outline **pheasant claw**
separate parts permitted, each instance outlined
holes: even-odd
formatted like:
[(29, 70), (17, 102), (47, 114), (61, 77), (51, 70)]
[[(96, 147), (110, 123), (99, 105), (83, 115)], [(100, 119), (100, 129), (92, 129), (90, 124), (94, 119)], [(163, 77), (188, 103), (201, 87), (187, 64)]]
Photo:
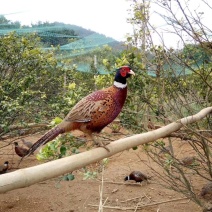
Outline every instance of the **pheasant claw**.
[(97, 139), (93, 137), (93, 140), (96, 146), (105, 148), (109, 153), (110, 151), (108, 147), (105, 146), (111, 142), (102, 141), (98, 140)]

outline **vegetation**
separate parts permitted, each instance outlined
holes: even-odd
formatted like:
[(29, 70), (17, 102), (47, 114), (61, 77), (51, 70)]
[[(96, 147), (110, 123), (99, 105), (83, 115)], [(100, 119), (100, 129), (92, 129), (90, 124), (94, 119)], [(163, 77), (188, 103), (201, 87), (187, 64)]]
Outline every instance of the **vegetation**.
[[(1, 59), (0, 74), (0, 80), (1, 84), (0, 89), (0, 99), (1, 103), (0, 108), (0, 114), (3, 121), (1, 124), (1, 135), (7, 132), (7, 127), (15, 123), (21, 123), (38, 122), (42, 117), (52, 115), (47, 113), (48, 110), (57, 109), (55, 104), (60, 97), (63, 90), (63, 84), (61, 83), (63, 79), (63, 72), (62, 68), (58, 67), (56, 59), (53, 56), (55, 52), (42, 52), (39, 46), (39, 38), (34, 35), (19, 36), (12, 32), (10, 35), (0, 37), (0, 55)], [(45, 107), (47, 110), (45, 111), (40, 108)], [(58, 95), (54, 96), (56, 92)]]
[[(60, 52), (60, 47), (46, 51), (41, 48), (46, 45), (63, 45), (67, 42), (72, 42), (80, 38), (63, 38), (53, 41), (47, 41), (41, 36), (33, 34), (21, 35), (11, 33), (0, 37), (0, 114), (2, 122), (0, 124), (0, 136), (2, 137), (12, 132), (9, 127), (13, 124), (27, 125), (32, 122), (49, 122), (54, 118), (54, 124), (66, 115), (76, 102), (92, 91), (110, 85), (113, 79), (111, 71), (117, 66), (129, 64), (136, 73), (136, 77), (128, 83), (130, 89), (126, 104), (120, 116), (122, 126), (139, 133), (147, 131), (149, 120), (159, 127), (194, 113), (205, 107), (211, 106), (212, 100), (212, 65), (211, 60), (212, 50), (210, 36), (211, 30), (206, 27), (201, 20), (201, 13), (189, 14), (189, 6), (185, 3), (184, 8), (178, 0), (170, 1), (152, 1), (165, 11), (168, 16), (161, 15), (166, 21), (173, 33), (184, 43), (182, 49), (175, 49), (165, 46), (165, 41), (161, 40), (162, 46), (154, 45), (151, 31), (160, 34), (149, 22), (149, 4), (135, 0), (132, 4), (132, 18), (128, 20), (134, 27), (134, 34), (128, 37), (125, 49), (117, 52), (108, 46), (98, 48), (91, 52), (68, 59), (57, 59)], [(171, 150), (165, 156), (163, 160), (158, 156), (158, 151), (166, 148), (165, 143), (161, 140), (144, 146), (143, 150), (159, 165), (164, 168), (164, 174), (156, 173), (170, 188), (182, 193), (204, 208), (205, 202), (196, 193), (187, 171), (192, 170), (198, 178), (206, 182), (212, 180), (212, 144), (211, 140), (212, 128), (211, 116), (207, 118), (198, 123), (189, 125), (179, 132), (178, 136), (188, 140), (191, 147), (195, 152), (195, 161), (185, 168), (172, 147), (173, 137), (168, 137)], [(78, 153), (78, 147), (84, 143), (69, 135), (56, 139), (55, 143), (49, 143), (38, 156), (38, 159), (55, 159)], [(82, 61), (89, 64), (89, 73), (77, 72), (77, 63)], [(173, 2), (182, 14), (182, 20), (178, 20), (171, 6)], [(109, 75), (99, 75), (96, 63), (102, 65)], [(50, 33), (60, 33), (72, 36), (79, 35), (74, 31), (64, 31), (60, 32), (52, 31)], [(53, 26), (49, 23), (39, 24), (34, 27), (42, 25)], [(10, 23), (2, 17), (2, 23)], [(183, 32), (187, 37), (183, 36), (179, 31)], [(93, 175), (87, 170), (88, 176)], [(95, 62), (95, 55), (99, 55)], [(173, 167), (175, 172), (170, 171)]]
[[(142, 59), (145, 68), (144, 72), (152, 71), (155, 77), (148, 77), (142, 89), (143, 91), (135, 96), (129, 97), (136, 99), (140, 104), (140, 111), (142, 116), (136, 116), (138, 122), (143, 119), (143, 123), (148, 123), (149, 120), (158, 126), (164, 125), (183, 117), (193, 114), (201, 108), (211, 106), (212, 98), (212, 88), (211, 43), (210, 38), (211, 30), (202, 23), (202, 12), (193, 14), (189, 8), (189, 4), (193, 1), (181, 2), (177, 0), (173, 1), (154, 1), (150, 3), (157, 5), (163, 13), (159, 13), (164, 19), (169, 27), (170, 32), (176, 35), (183, 44), (183, 49), (175, 49), (166, 46), (165, 40), (161, 37), (162, 46), (154, 45), (151, 31), (159, 35), (160, 34), (149, 21), (149, 9), (150, 5), (144, 1), (133, 1), (132, 12), (133, 16), (129, 21), (134, 25), (134, 35), (127, 40), (132, 46), (131, 52), (140, 48), (146, 50), (140, 55), (135, 53), (137, 57)], [(164, 169), (164, 173), (159, 173), (155, 170), (153, 170), (157, 177), (162, 180), (162, 185), (183, 194), (204, 208), (206, 203), (204, 199), (200, 197), (194, 184), (191, 178), (191, 173), (195, 173), (195, 177), (197, 177), (206, 183), (212, 180), (211, 164), (212, 164), (211, 119), (210, 115), (208, 118), (194, 125), (189, 125), (177, 134), (173, 135), (168, 138), (169, 142), (167, 146), (162, 140), (149, 144), (144, 146), (144, 152), (160, 166)], [(189, 141), (191, 148), (194, 152), (194, 157), (189, 164), (183, 164), (180, 157), (175, 154), (175, 150), (172, 143), (178, 137)], [(175, 15), (175, 9), (177, 9), (181, 16), (179, 20)], [(165, 150), (166, 154), (162, 156), (158, 153)], [(135, 112), (136, 106), (134, 106), (133, 112)], [(209, 7), (206, 2), (202, 3)], [(135, 121), (135, 126), (138, 126)]]

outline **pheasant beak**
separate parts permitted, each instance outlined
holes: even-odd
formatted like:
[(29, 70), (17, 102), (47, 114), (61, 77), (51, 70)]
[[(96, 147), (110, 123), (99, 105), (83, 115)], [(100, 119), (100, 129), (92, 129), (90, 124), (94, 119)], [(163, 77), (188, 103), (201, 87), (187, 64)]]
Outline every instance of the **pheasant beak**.
[(130, 72), (127, 73), (130, 74), (134, 76), (135, 76), (135, 74), (131, 69)]

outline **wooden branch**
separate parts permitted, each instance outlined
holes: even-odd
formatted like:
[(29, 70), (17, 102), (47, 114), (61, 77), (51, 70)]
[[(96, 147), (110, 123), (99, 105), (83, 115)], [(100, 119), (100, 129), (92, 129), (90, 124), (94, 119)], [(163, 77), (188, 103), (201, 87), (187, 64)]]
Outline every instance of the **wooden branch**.
[(176, 121), (161, 128), (148, 132), (142, 134), (138, 134), (133, 136), (120, 139), (111, 143), (107, 146), (110, 152), (103, 148), (97, 148), (78, 154), (52, 161), (39, 165), (33, 167), (22, 169), (2, 175), (0, 175), (0, 193), (3, 193), (12, 190), (29, 186), (34, 184), (40, 182), (71, 172), (103, 159), (111, 156), (115, 154), (131, 148), (137, 146), (151, 142), (168, 135), (178, 130), (183, 126), (187, 124), (193, 123), (202, 119), (212, 112), (212, 106), (207, 108), (203, 109), (198, 113), (192, 116), (187, 117)]

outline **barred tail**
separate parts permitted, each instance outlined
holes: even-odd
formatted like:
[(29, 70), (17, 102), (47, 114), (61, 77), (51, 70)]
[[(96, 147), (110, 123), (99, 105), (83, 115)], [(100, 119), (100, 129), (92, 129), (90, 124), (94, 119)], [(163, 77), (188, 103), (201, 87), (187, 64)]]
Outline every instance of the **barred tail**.
[(47, 133), (36, 142), (32, 145), (32, 147), (28, 150), (28, 154), (25, 156), (28, 156), (34, 153), (34, 151), (40, 147), (40, 146), (44, 145), (55, 138), (60, 134), (64, 133), (65, 131), (57, 126), (56, 127), (47, 132)]

